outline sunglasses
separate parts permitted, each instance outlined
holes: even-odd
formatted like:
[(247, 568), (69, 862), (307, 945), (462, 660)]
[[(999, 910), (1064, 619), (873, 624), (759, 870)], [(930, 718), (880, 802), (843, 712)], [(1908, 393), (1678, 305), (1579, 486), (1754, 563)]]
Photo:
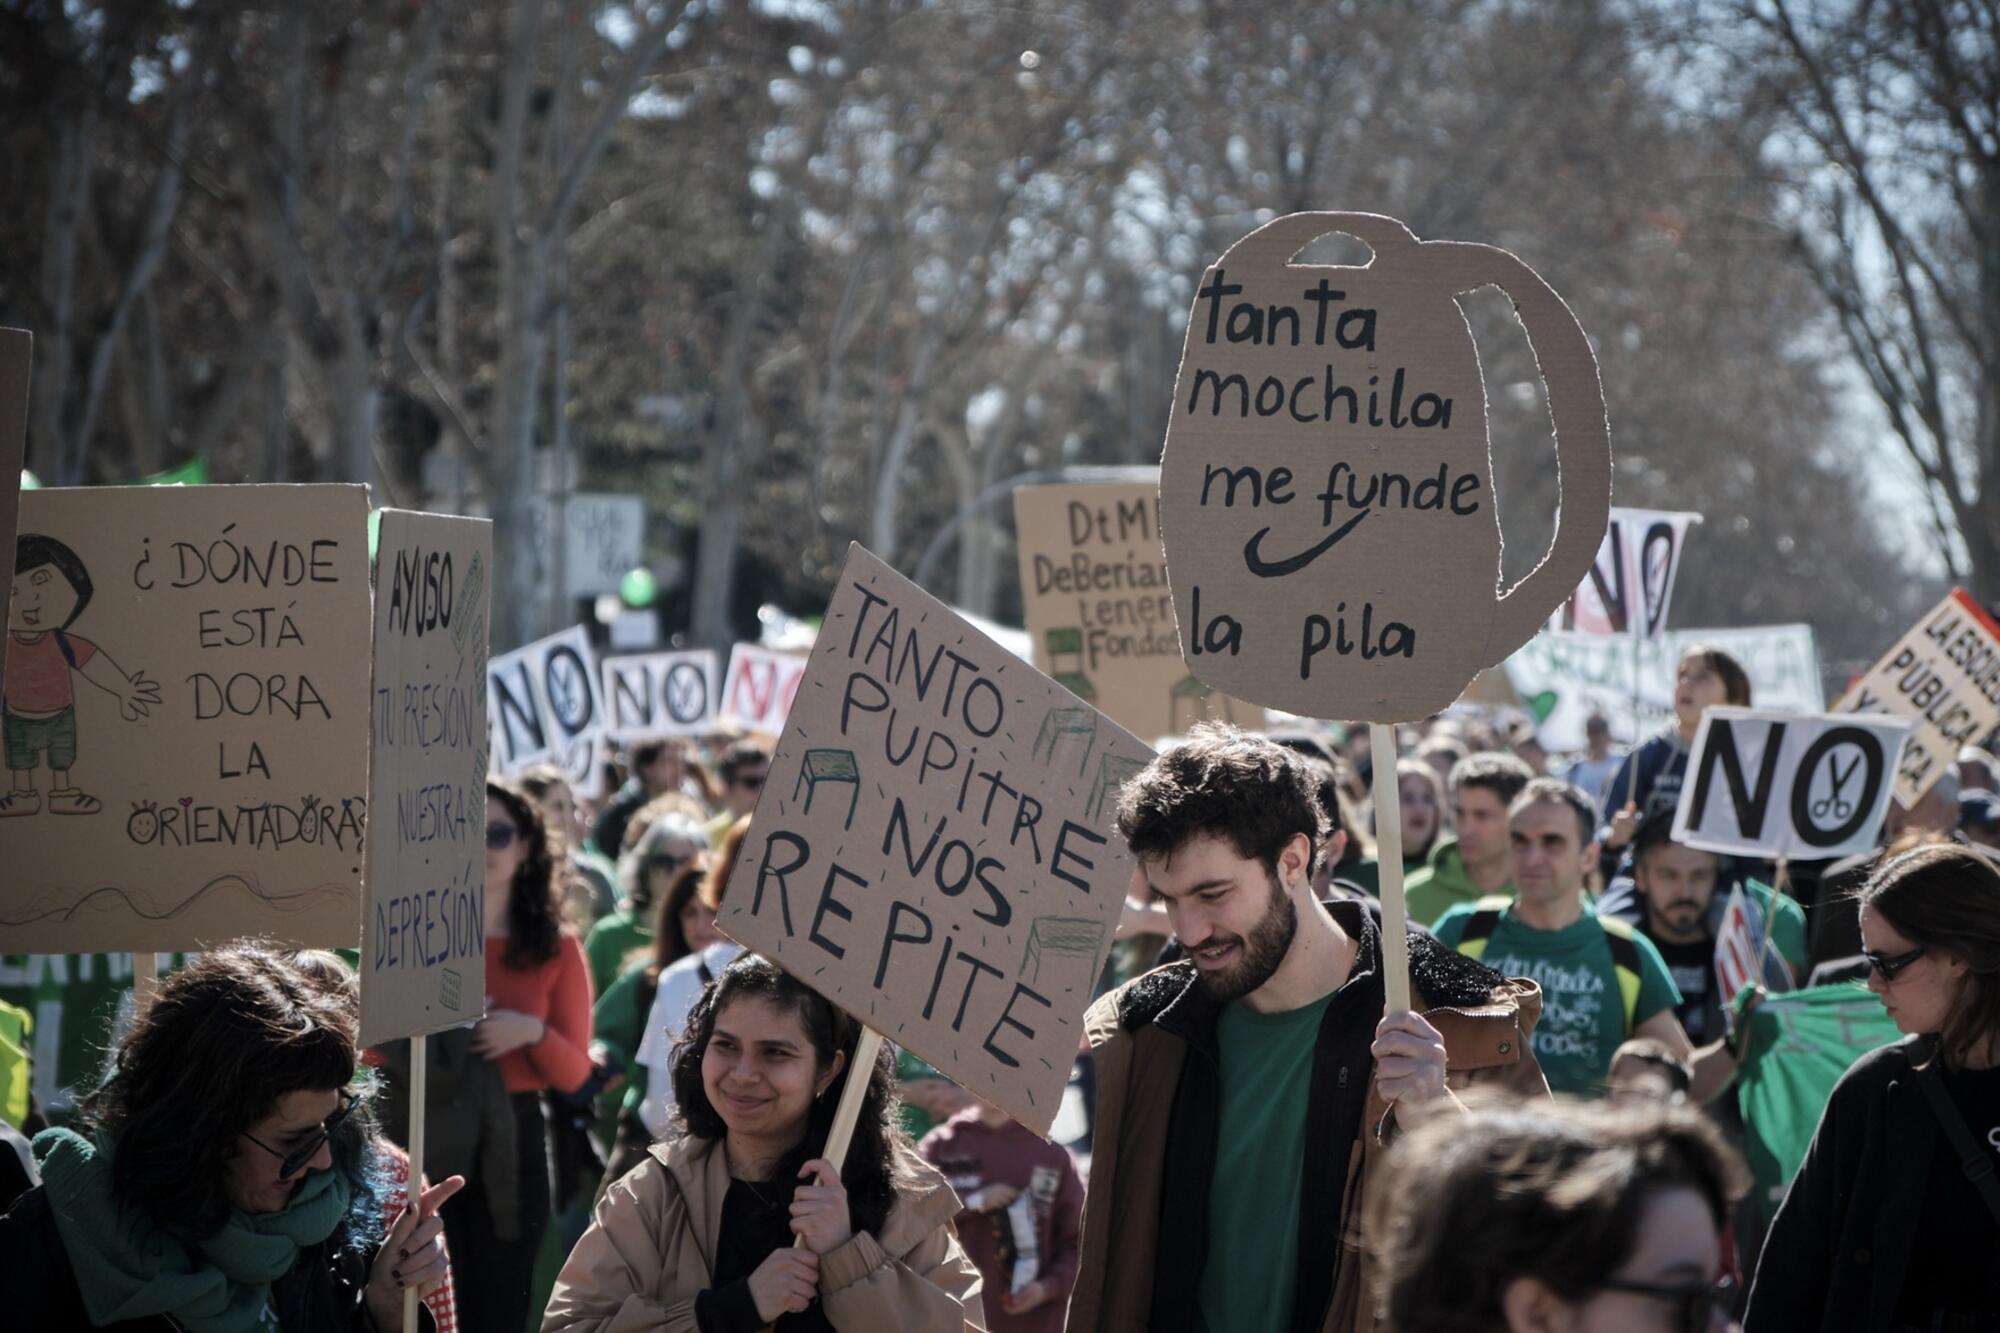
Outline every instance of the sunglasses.
[(520, 832), (515, 824), (502, 822), (495, 822), (487, 824), (486, 833), (486, 846), (489, 851), (503, 851), (511, 847)]
[(1705, 1333), (1719, 1317), (1727, 1326), (1730, 1317), (1735, 1284), (1725, 1277), (1714, 1284), (1686, 1284), (1662, 1285), (1620, 1280), (1607, 1280), (1597, 1284), (1600, 1288), (1643, 1295), (1666, 1301), (1677, 1307), (1675, 1327), (1683, 1333)]
[(243, 1136), (261, 1149), (279, 1159), (279, 1180), (288, 1179), (303, 1170), (330, 1137), (352, 1113), (359, 1104), (359, 1099), (343, 1091), (338, 1109), (321, 1124), (320, 1128), (307, 1139), (289, 1152), (282, 1154), (246, 1132)]
[(1886, 983), (1892, 981), (1897, 974), (1925, 955), (1927, 951), (1923, 945), (1900, 954), (1884, 955), (1863, 949), (1861, 955), (1868, 967)]
[(763, 773), (737, 777), (732, 780), (734, 784), (749, 790), (759, 790), (765, 783), (766, 777)]

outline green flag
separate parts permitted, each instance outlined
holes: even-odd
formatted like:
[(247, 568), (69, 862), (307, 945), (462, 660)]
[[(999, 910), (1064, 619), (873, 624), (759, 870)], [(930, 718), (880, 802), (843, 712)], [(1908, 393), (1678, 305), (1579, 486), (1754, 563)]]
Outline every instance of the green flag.
[(209, 470), (207, 460), (201, 456), (183, 463), (137, 479), (131, 484), (160, 486), (181, 485), (206, 485), (209, 481)]
[(1767, 996), (1748, 1018), (1747, 1042), (1737, 1080), (1738, 1103), (1746, 1130), (1746, 1145), (1761, 1216), (1767, 1225), (1805, 1156), (1835, 1083), (1860, 1056), (1902, 1037), (1876, 996), (1851, 983)]

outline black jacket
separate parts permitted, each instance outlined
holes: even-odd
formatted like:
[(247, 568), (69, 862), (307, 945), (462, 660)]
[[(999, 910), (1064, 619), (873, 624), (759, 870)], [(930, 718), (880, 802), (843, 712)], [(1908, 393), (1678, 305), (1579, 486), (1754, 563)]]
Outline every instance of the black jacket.
[(1862, 1333), (1893, 1328), (1941, 1127), (1917, 1084), (1912, 1052), (1924, 1049), (1914, 1037), (1862, 1056), (1836, 1085), (1805, 1158), (1768, 1232), (1753, 1282), (1744, 1323), (1746, 1333)]
[[(57, 1229), (44, 1189), (38, 1185), (22, 1196), (0, 1221), (0, 1326), (42, 1333), (85, 1333), (95, 1327), (88, 1318), (76, 1276)], [(373, 1257), (341, 1244), (338, 1232), (334, 1238), (302, 1250), (297, 1265), (272, 1285), (272, 1302), (284, 1333), (380, 1333), (366, 1308), (364, 1294)], [(103, 1327), (127, 1333), (172, 1333), (182, 1326), (170, 1317), (156, 1316)], [(420, 1329), (435, 1330), (429, 1311), (420, 1305)]]

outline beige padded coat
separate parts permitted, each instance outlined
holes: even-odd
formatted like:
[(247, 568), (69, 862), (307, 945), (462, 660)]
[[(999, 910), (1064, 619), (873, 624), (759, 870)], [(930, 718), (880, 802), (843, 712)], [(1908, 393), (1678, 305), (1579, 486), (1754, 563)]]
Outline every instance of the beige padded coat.
[[(730, 1177), (725, 1153), (717, 1140), (686, 1138), (652, 1147), (645, 1162), (602, 1194), (590, 1226), (569, 1256), (557, 1279), (541, 1328), (544, 1333), (696, 1333), (695, 1297), (712, 1284), (712, 1266)], [(821, 1257), (819, 1286), (823, 1308), (830, 1322), (844, 1333), (983, 1333), (980, 1277), (958, 1242), (951, 1220), (961, 1205), (937, 1170), (910, 1155), (904, 1163), (915, 1184), (904, 1189), (878, 1237), (863, 1230)]]

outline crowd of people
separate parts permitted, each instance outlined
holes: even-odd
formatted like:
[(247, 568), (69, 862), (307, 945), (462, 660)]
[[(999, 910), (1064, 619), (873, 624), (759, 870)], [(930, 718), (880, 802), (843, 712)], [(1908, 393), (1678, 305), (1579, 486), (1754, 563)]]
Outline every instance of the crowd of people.
[[(485, 814), (486, 1015), (474, 1028), (428, 1037), (425, 1181), (409, 1180), (408, 1043), (360, 1050), (352, 960), (243, 940), (196, 955), (139, 1007), (75, 1118), (37, 1134), (0, 1192), (0, 1310), (27, 1329), (388, 1330), (419, 1291), (422, 1327), (444, 1330), (993, 1330), (1004, 1333), (1710, 1329), (1740, 1317), (1749, 1331), (2000, 1328), (2000, 868), (1994, 760), (1975, 749), (1914, 809), (1895, 809), (1876, 852), (1833, 865), (1777, 868), (1683, 847), (1668, 832), (1702, 709), (1752, 700), (1749, 678), (1725, 652), (1697, 647), (1680, 661), (1673, 724), (1621, 755), (1597, 718), (1585, 751), (1555, 763), (1523, 718), (1448, 715), (1404, 732), (1395, 766), (1409, 911), (1409, 1010), (1389, 1009), (1368, 730), (1197, 728), (1125, 783), (1108, 836), (1121, 836), (1137, 866), (1053, 1144), (972, 1098), (910, 1052), (885, 1046), (870, 1068), (854, 1141), (837, 1169), (825, 1141), (861, 1028), (812, 989), (718, 933), (715, 923), (772, 761), (758, 741), (655, 739), (631, 747), (602, 802), (581, 801), (553, 767), (489, 781)], [(1864, 981), (1906, 1039), (1866, 1055), (1842, 1079), (1769, 1231), (1745, 1208), (1744, 1124), (1727, 1092), (1743, 1058), (1741, 1018), (1761, 996), (1817, 981)], [(1734, 888), (1769, 922), (1760, 987), (1725, 996), (1714, 964), (1724, 904)]]

